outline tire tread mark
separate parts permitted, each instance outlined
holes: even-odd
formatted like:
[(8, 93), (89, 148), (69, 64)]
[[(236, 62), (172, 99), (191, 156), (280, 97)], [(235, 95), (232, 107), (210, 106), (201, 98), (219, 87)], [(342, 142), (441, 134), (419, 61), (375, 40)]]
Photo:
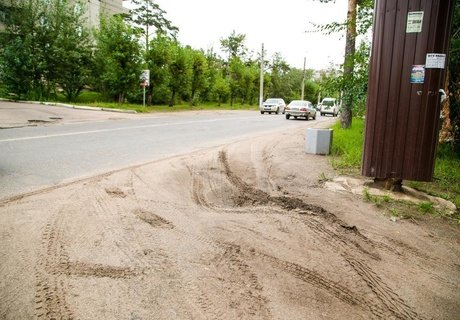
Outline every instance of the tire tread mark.
[(66, 299), (67, 291), (67, 284), (61, 270), (65, 270), (68, 262), (68, 255), (65, 250), (65, 245), (63, 241), (62, 220), (62, 216), (58, 214), (56, 218), (45, 227), (42, 238), (42, 243), (46, 252), (39, 256), (38, 268), (35, 273), (36, 281), (35, 308), (36, 317), (40, 318), (55, 319), (73, 319), (74, 315), (70, 308)]
[[(319, 206), (308, 204), (301, 199), (284, 196), (274, 197), (262, 191), (251, 186), (245, 182), (231, 170), (225, 151), (220, 151), (219, 156), (220, 161), (224, 168), (225, 174), (229, 180), (240, 192), (235, 203), (239, 206), (245, 203), (250, 203), (253, 205), (261, 205), (272, 204), (280, 207), (289, 212), (295, 212), (302, 216), (314, 216), (335, 226), (336, 232), (327, 230), (318, 222), (312, 222), (302, 219), (302, 222), (317, 229), (322, 229), (321, 232), (326, 233), (330, 238), (348, 247), (350, 242), (359, 250), (363, 253), (369, 255), (372, 259), (379, 260), (380, 256), (376, 251), (372, 241), (360, 233), (358, 229), (354, 226), (349, 226), (344, 222), (338, 218), (332, 213)], [(371, 249), (366, 249), (357, 241), (358, 239)]]
[(388, 287), (376, 273), (363, 262), (355, 258), (348, 257), (344, 258), (350, 265), (361, 277), (367, 284), (369, 288), (373, 291), (380, 301), (391, 311), (392, 315), (398, 319), (423, 319), (418, 314), (395, 293), (392, 289)]
[(250, 258), (247, 251), (239, 245), (232, 243), (221, 243), (220, 247), (223, 248), (223, 252), (212, 261), (217, 268), (227, 275), (227, 278), (231, 278), (232, 288), (238, 286), (240, 290), (236, 290), (239, 296), (235, 296), (234, 292), (230, 293), (230, 306), (234, 303), (238, 303), (238, 318), (244, 318), (250, 316), (261, 316), (265, 319), (272, 319), (273, 317), (269, 305), (269, 299), (263, 295), (263, 287), (257, 275), (252, 269), (246, 261)]

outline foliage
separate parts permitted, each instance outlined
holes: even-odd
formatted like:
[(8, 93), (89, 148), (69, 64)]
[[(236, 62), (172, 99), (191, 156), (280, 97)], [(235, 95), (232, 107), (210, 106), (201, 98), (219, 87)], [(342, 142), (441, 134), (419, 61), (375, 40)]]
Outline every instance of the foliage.
[(353, 56), (354, 64), (354, 69), (353, 76), (347, 82), (341, 75), (338, 79), (338, 82), (341, 83), (343, 88), (347, 88), (346, 92), (347, 92), (352, 103), (350, 107), (354, 116), (363, 116), (365, 113), (366, 105), (369, 70), (370, 48), (370, 43), (362, 42), (357, 49)]
[(57, 21), (59, 25), (56, 27), (60, 30), (55, 35), (55, 51), (54, 68), (56, 72), (56, 81), (63, 90), (68, 101), (73, 101), (78, 96), (89, 81), (93, 64), (92, 55), (92, 47), (89, 32), (83, 26), (82, 18), (83, 10), (77, 10), (77, 7), (69, 7), (65, 1), (53, 11), (53, 20)]
[[(346, 44), (344, 62), (342, 66), (343, 70), (340, 77), (336, 82), (339, 87), (336, 90), (342, 93), (341, 102), (342, 108), (341, 117), (342, 127), (347, 128), (351, 125), (353, 112), (358, 110), (358, 114), (363, 113), (363, 109), (362, 94), (363, 88), (367, 88), (367, 66), (369, 59), (369, 50), (370, 44), (365, 42), (366, 37), (360, 42), (356, 51), (356, 40), (359, 35), (365, 35), (369, 30), (372, 24), (373, 0), (356, 0), (354, 1), (349, 1), (347, 19), (344, 23), (338, 22), (333, 22), (325, 25), (315, 26), (317, 30), (327, 34), (346, 31)], [(319, 0), (322, 2), (329, 2), (332, 0)], [(366, 64), (366, 68), (362, 68), (362, 63)]]
[(201, 97), (203, 101), (217, 101), (219, 105), (223, 102), (227, 101), (229, 94), (229, 87), (228, 82), (226, 78), (224, 78), (222, 70), (224, 69), (224, 61), (218, 57), (216, 53), (211, 49), (206, 54), (206, 58), (208, 69), (206, 77), (207, 85), (201, 93)]
[(83, 6), (78, 3), (71, 6), (67, 0), (31, 0), (29, 1), (19, 1), (6, 18), (5, 23), (6, 29), (3, 36), (6, 40), (1, 55), (1, 78), (8, 91), (14, 94), (20, 98), (47, 99), (56, 94), (56, 89), (59, 85), (67, 96), (68, 100), (74, 99), (80, 92), (87, 81), (90, 67), (91, 53), (88, 31), (83, 28), (82, 10), (77, 10)]
[(191, 81), (191, 73), (192, 69), (190, 51), (186, 48), (182, 47), (179, 43), (175, 42), (172, 47), (171, 56), (171, 60), (169, 65), (170, 79), (169, 83), (170, 95), (169, 105), (170, 107), (174, 106), (177, 94), (185, 97), (189, 97)]
[[(373, 22), (373, 14), (374, 0), (360, 0), (356, 2), (358, 8), (356, 18), (356, 27), (357, 35), (362, 35), (367, 33), (372, 26)], [(346, 21), (340, 22), (334, 21), (323, 25), (320, 25), (312, 23), (314, 29), (323, 33), (326, 34), (338, 33), (346, 31), (347, 26), (351, 21)], [(328, 3), (336, 0), (319, 0), (321, 2)]]
[(208, 85), (207, 77), (208, 75), (208, 69), (207, 60), (203, 52), (199, 50), (195, 50), (189, 49), (191, 54), (191, 84), (190, 103), (193, 105), (197, 105), (200, 99), (201, 92), (204, 92)]
[[(78, 96), (84, 88), (98, 91), (101, 95), (99, 99), (122, 102), (142, 103), (144, 93), (138, 84), (141, 69), (150, 69), (150, 86), (146, 88), (147, 105), (180, 104), (185, 101), (193, 105), (211, 102), (219, 104), (257, 104), (259, 85), (259, 59), (255, 59), (245, 46), (246, 35), (233, 32), (227, 37), (221, 39), (222, 48), (225, 53), (224, 59), (211, 50), (205, 52), (182, 45), (174, 39), (177, 29), (165, 17), (166, 13), (152, 0), (138, 0), (127, 22), (119, 18), (102, 16), (99, 29), (92, 37), (84, 27), (85, 1), (74, 6), (74, 0), (21, 0), (19, 9), (6, 16), (10, 21), (0, 52), (1, 87), (0, 94), (10, 93), (20, 99), (63, 99), (61, 93), (67, 96), (67, 100), (79, 101)], [(266, 59), (264, 77), (264, 99), (271, 97), (281, 97), (288, 102), (300, 98), (303, 71), (290, 66), (278, 52), (272, 58)], [(318, 83), (312, 79), (312, 70), (307, 70), (304, 86), (305, 99), (315, 102), (319, 91)], [(147, 34), (147, 24), (154, 34), (143, 52), (142, 45)]]
[(34, 86), (35, 74), (34, 60), (32, 53), (32, 40), (30, 36), (24, 35), (24, 36), (11, 39), (2, 51), (0, 70), (1, 79), (5, 86), (7, 92), (18, 97), (18, 99), (27, 99)]
[[(282, 97), (285, 101), (289, 102), (293, 100), (297, 100), (301, 98), (303, 70), (295, 68), (291, 68), (281, 55), (280, 53), (275, 53), (272, 58), (272, 60), (268, 63), (269, 69), (268, 79), (265, 80), (265, 97)], [(315, 103), (319, 90), (319, 85), (313, 79), (313, 70), (306, 70), (305, 74), (304, 93), (304, 99)]]
[(172, 58), (172, 49), (176, 42), (163, 34), (158, 34), (150, 43), (145, 56), (147, 67), (150, 71), (150, 84), (147, 88), (148, 99), (146, 104), (150, 105), (154, 102), (159, 103), (164, 103), (168, 100), (170, 95), (168, 86), (170, 78), (170, 74), (168, 68)]
[(230, 62), (233, 58), (237, 58), (244, 59), (248, 51), (244, 44), (245, 38), (246, 40), (246, 35), (242, 34), (236, 34), (235, 30), (233, 30), (231, 35), (226, 38), (220, 39), (221, 47), (228, 55), (228, 62)]
[(145, 37), (146, 51), (148, 51), (148, 45), (150, 41), (150, 35), (153, 33), (149, 31), (152, 27), (157, 35), (168, 35), (175, 38), (179, 29), (172, 24), (172, 22), (165, 17), (166, 13), (154, 0), (131, 0), (134, 7), (130, 12), (130, 14), (127, 18), (127, 20), (140, 27), (141, 32)]
[(450, 76), (449, 89), (450, 95), (449, 99), (450, 105), (450, 115), (453, 132), (453, 147), (458, 157), (460, 157), (460, 71), (459, 73), (460, 67), (460, 2), (457, 1), (454, 8), (452, 27), (451, 40), (449, 54), (449, 64)]
[(232, 57), (229, 63), (228, 74), (229, 85), (230, 91), (230, 104), (233, 105), (236, 99), (240, 94), (242, 90), (242, 82), (244, 69), (244, 65), (239, 57)]
[(6, 29), (4, 34), (5, 42), (1, 52), (2, 56), (1, 73), (2, 81), (9, 92), (21, 98), (29, 98), (33, 96), (33, 93), (37, 94), (34, 98), (41, 98), (45, 94), (41, 90), (46, 84), (44, 77), (44, 67), (46, 64), (42, 38), (45, 33), (41, 30), (44, 29), (44, 25), (48, 20), (45, 15), (45, 4), (41, 1), (20, 1), (7, 18), (6, 16), (5, 25)]
[(96, 69), (98, 74), (98, 84), (100, 89), (107, 94), (117, 98), (118, 103), (123, 103), (127, 93), (138, 85), (141, 71), (141, 50), (138, 39), (139, 33), (133, 28), (125, 23), (121, 17), (117, 16), (113, 16), (107, 19), (101, 18), (100, 28), (96, 35), (97, 42), (95, 56)]
[(320, 92), (319, 92), (322, 97), (332, 97), (338, 99), (340, 98), (341, 89), (342, 83), (341, 74), (342, 74), (341, 70), (337, 70), (333, 65), (330, 65), (328, 69), (320, 71), (320, 79), (318, 80), (318, 84), (320, 88)]
[(283, 58), (280, 53), (274, 53), (272, 60), (269, 65), (271, 71), (270, 76), (270, 81), (268, 84), (268, 97), (283, 97), (287, 100), (288, 96), (290, 96), (290, 90), (289, 85), (286, 89), (287, 82), (286, 81), (286, 76), (290, 70), (290, 68), (286, 61)]
[(230, 86), (228, 81), (220, 74), (218, 74), (215, 80), (212, 93), (216, 97), (219, 107), (223, 102), (227, 101), (227, 100), (230, 95)]

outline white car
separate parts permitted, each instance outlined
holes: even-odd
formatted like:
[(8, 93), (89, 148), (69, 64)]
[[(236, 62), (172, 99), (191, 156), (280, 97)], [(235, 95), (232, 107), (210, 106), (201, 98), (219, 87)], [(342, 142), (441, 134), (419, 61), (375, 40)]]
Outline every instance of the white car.
[(339, 111), (339, 107), (335, 98), (324, 98), (321, 103), (320, 111), (320, 115), (322, 116), (326, 114), (329, 114), (335, 117), (337, 116)]
[(313, 106), (311, 102), (304, 100), (294, 100), (290, 102), (286, 108), (286, 119), (290, 119), (291, 115), (295, 120), (299, 117), (302, 117), (306, 119), (304, 120), (309, 120), (309, 118), (316, 119), (316, 110)]
[(260, 108), (261, 115), (267, 112), (270, 114), (273, 112), (277, 114), (282, 113), (284, 114), (285, 112), (286, 105), (284, 100), (280, 98), (269, 98), (264, 102)]

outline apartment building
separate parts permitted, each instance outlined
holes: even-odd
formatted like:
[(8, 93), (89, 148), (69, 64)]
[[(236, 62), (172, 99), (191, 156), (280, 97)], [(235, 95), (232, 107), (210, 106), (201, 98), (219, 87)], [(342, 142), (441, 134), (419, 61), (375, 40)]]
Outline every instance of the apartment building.
[[(99, 18), (101, 14), (110, 16), (111, 15), (120, 14), (129, 12), (129, 9), (123, 6), (123, 2), (129, 2), (126, 0), (69, 0), (69, 3), (75, 2), (74, 3), (78, 2), (82, 3), (85, 8), (85, 15), (87, 26), (90, 28), (97, 28), (99, 25)], [(3, 28), (1, 21), (15, 5), (19, 0), (0, 0), (0, 32)]]
[(101, 14), (108, 16), (118, 14), (127, 13), (130, 11), (123, 6), (123, 2), (128, 2), (124, 0), (84, 0), (80, 1), (86, 6), (86, 12), (87, 24), (89, 28), (97, 28), (99, 25), (99, 18)]

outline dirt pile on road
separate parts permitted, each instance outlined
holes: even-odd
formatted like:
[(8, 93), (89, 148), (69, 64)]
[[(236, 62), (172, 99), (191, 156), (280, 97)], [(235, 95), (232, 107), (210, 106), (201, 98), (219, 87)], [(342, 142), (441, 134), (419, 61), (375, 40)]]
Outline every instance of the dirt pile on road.
[(456, 319), (460, 311), (458, 296), (460, 273), (459, 228), (442, 220), (425, 217), (416, 223), (402, 220), (395, 223), (372, 205), (362, 202), (359, 196), (325, 190), (318, 181), (319, 175), (333, 176), (324, 157), (304, 154), (302, 130), (273, 137), (262, 137), (171, 159), (123, 170), (0, 204), (0, 276), (2, 280), (0, 291), (0, 319), (52, 318), (57, 319), (386, 319)]

